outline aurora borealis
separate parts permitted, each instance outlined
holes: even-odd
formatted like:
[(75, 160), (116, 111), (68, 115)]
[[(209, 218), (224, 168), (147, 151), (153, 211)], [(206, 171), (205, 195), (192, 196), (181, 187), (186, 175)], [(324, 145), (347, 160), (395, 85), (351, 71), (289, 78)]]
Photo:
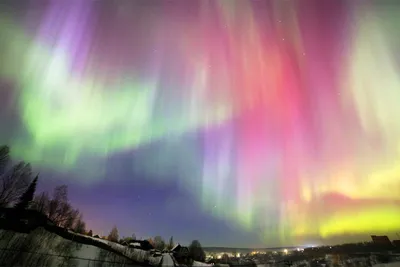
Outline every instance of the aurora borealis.
[(0, 9), (0, 80), (11, 85), (6, 94), (0, 91), (2, 107), (2, 126), (17, 118), (19, 124), (14, 131), (5, 128), (0, 131), (0, 141), (8, 142), (17, 157), (30, 162), (35, 166), (73, 172), (78, 167), (81, 184), (96, 185), (109, 170), (100, 163), (128, 151), (134, 155), (131, 168), (138, 168), (146, 175), (124, 179), (148, 179), (157, 184), (173, 181), (192, 195), (208, 215), (236, 224), (246, 231), (259, 233), (263, 239), (290, 243), (308, 236), (327, 238), (351, 234), (386, 234), (400, 230), (400, 102), (400, 60), (397, 50), (400, 45), (400, 4), (396, 1), (291, 0), (259, 1), (242, 0), (138, 1), (118, 0), (80, 1), (35, 0), (20, 4), (4, 2)]

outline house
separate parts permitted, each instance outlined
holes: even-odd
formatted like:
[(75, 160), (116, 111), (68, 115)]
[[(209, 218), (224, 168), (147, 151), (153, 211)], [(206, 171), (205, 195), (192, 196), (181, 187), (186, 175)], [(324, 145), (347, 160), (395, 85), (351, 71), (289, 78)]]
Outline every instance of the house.
[(171, 252), (176, 252), (180, 250), (181, 246), (178, 242), (171, 250)]
[(130, 248), (136, 248), (141, 249), (142, 247), (142, 246), (139, 242), (131, 241), (130, 241), (128, 245)]
[(189, 249), (186, 247), (181, 246), (178, 242), (171, 250), (171, 251), (175, 259), (178, 264), (191, 265), (189, 257)]
[(189, 254), (189, 249), (186, 247), (181, 246), (179, 243), (175, 245), (171, 250), (171, 252), (175, 254), (179, 254), (183, 256), (183, 255), (185, 256)]
[(130, 241), (129, 242), (128, 247), (133, 248), (135, 248), (147, 251), (154, 249), (154, 248), (148, 240), (132, 240)]
[(386, 246), (392, 246), (392, 243), (388, 237), (389, 236), (380, 236), (372, 235), (371, 237), (373, 242), (375, 245)]

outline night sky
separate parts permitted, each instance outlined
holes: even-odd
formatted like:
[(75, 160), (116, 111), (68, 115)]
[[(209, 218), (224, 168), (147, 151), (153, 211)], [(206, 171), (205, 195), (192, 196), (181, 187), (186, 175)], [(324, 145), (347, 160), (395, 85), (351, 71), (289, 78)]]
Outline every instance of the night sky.
[(142, 239), (159, 235), (186, 244), (197, 238), (205, 246), (262, 247), (336, 243), (367, 239), (369, 234), (392, 234), (400, 229), (400, 56), (400, 5), (398, 1), (289, 0), (261, 1), (239, 0), (96, 0), (1, 0), (0, 6), (0, 143), (10, 145), (14, 158), (28, 161), (40, 175), (38, 191), (51, 190), (57, 185), (68, 184), (71, 203), (82, 211), (88, 228), (96, 234), (107, 235), (114, 224), (118, 227), (121, 236), (135, 234)]

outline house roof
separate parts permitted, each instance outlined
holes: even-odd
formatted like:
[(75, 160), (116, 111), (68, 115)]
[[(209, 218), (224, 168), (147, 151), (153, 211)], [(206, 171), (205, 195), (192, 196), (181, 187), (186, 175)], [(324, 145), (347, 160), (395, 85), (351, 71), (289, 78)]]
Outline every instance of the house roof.
[(182, 246), (178, 243), (170, 250), (173, 251), (174, 251), (180, 248)]

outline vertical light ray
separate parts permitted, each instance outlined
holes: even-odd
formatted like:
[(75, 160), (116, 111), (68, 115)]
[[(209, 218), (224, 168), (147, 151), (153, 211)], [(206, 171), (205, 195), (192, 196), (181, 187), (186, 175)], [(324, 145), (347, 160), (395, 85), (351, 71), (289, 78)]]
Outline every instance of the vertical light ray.
[[(29, 17), (31, 23), (28, 28), (23, 14), (0, 10), (0, 46), (3, 56), (0, 66), (0, 78), (14, 84), (18, 101), (16, 109), (23, 125), (10, 144), (19, 157), (36, 164), (71, 169), (83, 159), (104, 158), (124, 150), (133, 150), (145, 171), (159, 175), (160, 180), (175, 177), (188, 190), (195, 193), (205, 210), (251, 231), (258, 231), (267, 240), (276, 236), (288, 242), (294, 238), (313, 236), (329, 237), (342, 234), (393, 231), (399, 228), (400, 164), (400, 91), (399, 58), (395, 53), (400, 41), (397, 31), (399, 4), (385, 5), (369, 0), (357, 5), (347, 0), (329, 1), (309, 0), (306, 4), (290, 1), (194, 1), (138, 5), (135, 1), (52, 1), (37, 7), (40, 11)], [(157, 152), (144, 152), (148, 146), (161, 147)], [(385, 222), (373, 223), (373, 216), (385, 217)]]

